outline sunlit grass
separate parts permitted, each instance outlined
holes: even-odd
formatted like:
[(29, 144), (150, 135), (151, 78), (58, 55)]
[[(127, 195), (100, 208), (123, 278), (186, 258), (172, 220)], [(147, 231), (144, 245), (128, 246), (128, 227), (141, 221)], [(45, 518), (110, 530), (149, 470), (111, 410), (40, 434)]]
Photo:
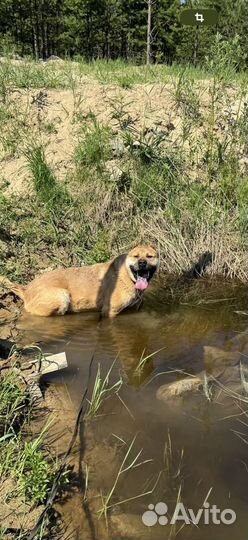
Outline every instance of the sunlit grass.
[(88, 401), (88, 406), (85, 417), (87, 418), (91, 418), (96, 416), (105, 400), (114, 395), (118, 395), (123, 382), (121, 378), (113, 384), (110, 383), (110, 376), (112, 372), (115, 361), (110, 368), (104, 377), (101, 373), (101, 367), (99, 363), (98, 366), (96, 375), (92, 391), (91, 397)]

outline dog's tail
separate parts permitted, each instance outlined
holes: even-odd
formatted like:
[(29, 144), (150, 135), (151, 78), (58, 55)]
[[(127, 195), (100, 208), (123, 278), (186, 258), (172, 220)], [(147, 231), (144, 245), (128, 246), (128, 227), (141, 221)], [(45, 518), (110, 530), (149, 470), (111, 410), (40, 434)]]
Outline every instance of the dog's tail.
[(23, 300), (25, 299), (25, 291), (26, 287), (19, 284), (13, 283), (7, 278), (3, 276), (0, 276), (0, 286), (1, 284), (12, 292), (13, 292), (19, 297)]

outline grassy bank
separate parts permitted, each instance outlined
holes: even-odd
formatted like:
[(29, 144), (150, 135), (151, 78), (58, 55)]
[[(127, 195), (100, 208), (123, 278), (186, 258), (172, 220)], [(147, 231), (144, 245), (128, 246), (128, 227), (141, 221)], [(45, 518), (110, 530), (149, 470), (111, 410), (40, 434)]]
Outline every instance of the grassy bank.
[[(24, 358), (18, 353), (13, 351), (7, 363), (0, 360), (0, 505), (0, 539), (17, 538), (25, 538), (28, 533), (35, 525), (44, 508), (60, 464), (54, 456), (52, 446), (48, 447), (47, 441), (48, 433), (52, 423), (45, 411), (32, 392), (30, 392), (31, 386), (26, 383), (26, 375), (23, 365)], [(51, 520), (46, 518), (39, 534), (39, 538), (52, 538), (52, 531)], [(67, 482), (67, 473), (63, 475), (61, 486)]]
[(53, 266), (98, 262), (126, 249), (136, 240), (151, 241), (159, 245), (163, 270), (178, 275), (189, 270), (195, 263), (208, 260), (206, 273), (247, 280), (248, 170), (248, 145), (247, 75), (236, 74), (233, 53), (217, 40), (215, 59), (201, 70), (176, 66), (131, 66), (118, 62), (86, 64), (82, 62), (62, 62), (38, 63), (6, 59), (0, 63), (0, 138), (2, 170), (0, 204), (0, 273), (25, 281), (39, 271)]

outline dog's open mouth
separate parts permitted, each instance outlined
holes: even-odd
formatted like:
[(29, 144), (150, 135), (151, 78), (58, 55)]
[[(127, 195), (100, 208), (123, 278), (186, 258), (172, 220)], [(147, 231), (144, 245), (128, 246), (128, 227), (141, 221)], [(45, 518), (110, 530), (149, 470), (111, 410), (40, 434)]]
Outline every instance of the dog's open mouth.
[(138, 290), (142, 291), (146, 289), (147, 288), (153, 272), (148, 269), (149, 268), (143, 269), (137, 269), (133, 266), (130, 267), (132, 273), (135, 280), (135, 288)]

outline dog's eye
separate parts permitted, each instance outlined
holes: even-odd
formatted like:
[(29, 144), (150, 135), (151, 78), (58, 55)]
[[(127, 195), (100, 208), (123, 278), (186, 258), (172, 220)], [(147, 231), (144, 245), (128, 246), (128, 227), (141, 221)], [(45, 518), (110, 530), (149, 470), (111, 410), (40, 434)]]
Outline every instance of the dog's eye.
[(149, 259), (155, 257), (152, 255), (148, 255), (148, 253), (146, 257)]
[(139, 255), (134, 255), (134, 258), (138, 259), (139, 257)]

